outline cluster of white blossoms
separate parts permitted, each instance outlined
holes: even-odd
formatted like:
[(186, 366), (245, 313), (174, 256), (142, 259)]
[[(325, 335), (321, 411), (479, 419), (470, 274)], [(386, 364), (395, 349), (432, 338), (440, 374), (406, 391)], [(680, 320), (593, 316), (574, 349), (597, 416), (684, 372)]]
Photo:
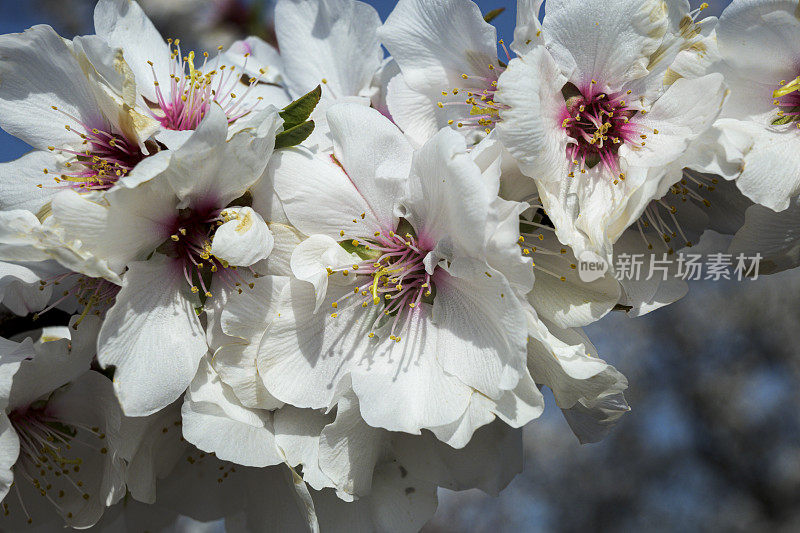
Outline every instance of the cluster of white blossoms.
[[(703, 252), (761, 254), (761, 274), (800, 264), (800, 10), (799, 0), (735, 0), (718, 20), (691, 9), (688, 0), (547, 0), (519, 0), (513, 41), (507, 46), (471, 0), (400, 0), (385, 22), (370, 5), (354, 0), (277, 0), (275, 13), (277, 49), (254, 36), (210, 53), (187, 51), (178, 39), (164, 39), (134, 0), (99, 0), (94, 15), (95, 34), (64, 39), (47, 25), (0, 37), (0, 127), (33, 147), (28, 155), (0, 165), (0, 297), (5, 311), (49, 325), (0, 337), (0, 531), (56, 527), (155, 530), (182, 514), (206, 521), (224, 519), (227, 531), (416, 531), (435, 513), (438, 487), (499, 492), (522, 467), (521, 428), (543, 413), (546, 386), (580, 442), (597, 442), (627, 410), (625, 377), (601, 359), (581, 329), (616, 309), (635, 317), (677, 300), (689, 290), (676, 267), (663, 279), (617, 279), (613, 265), (620, 254), (641, 254), (647, 262), (662, 261), (690, 247)], [(578, 265), (587, 258), (611, 267), (584, 277)]]

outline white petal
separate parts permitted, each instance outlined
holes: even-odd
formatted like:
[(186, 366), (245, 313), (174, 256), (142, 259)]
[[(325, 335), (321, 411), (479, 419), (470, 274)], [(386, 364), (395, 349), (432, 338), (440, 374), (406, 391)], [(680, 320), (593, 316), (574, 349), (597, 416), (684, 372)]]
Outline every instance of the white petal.
[(109, 207), (97, 203), (73, 191), (63, 191), (54, 198), (52, 203), (55, 223), (63, 227), (69, 239), (80, 241), (89, 253), (108, 261), (111, 270), (120, 271), (132, 260), (145, 257), (168, 238), (170, 229), (166, 222), (175, 215), (176, 198), (170, 192), (163, 180), (155, 180), (133, 189), (117, 188), (105, 195)]
[(544, 40), (541, 29), (540, 16), (541, 7), (544, 2), (543, 0), (517, 0), (516, 13), (516, 26), (514, 32), (514, 39), (511, 45), (511, 49), (519, 56), (524, 54), (533, 47), (540, 44), (544, 44)]
[(538, 46), (523, 56), (513, 59), (499, 79), (496, 100), (510, 107), (500, 112), (501, 120), (496, 129), (503, 144), (517, 160), (521, 169), (526, 175), (547, 180), (560, 179), (567, 174), (566, 135), (558, 120), (565, 107), (565, 101), (560, 91), (566, 80), (553, 59), (543, 46)]
[(603, 90), (618, 90), (624, 82), (641, 77), (646, 74), (649, 57), (657, 48), (667, 28), (667, 11), (663, 3), (655, 0), (622, 0), (610, 5), (580, 0), (557, 0), (546, 4), (543, 31), (547, 45), (564, 72), (579, 89), (589, 85), (592, 79), (597, 80)]
[[(641, 275), (630, 280), (627, 275), (619, 281), (622, 291), (619, 304), (631, 307), (626, 313), (630, 316), (639, 316), (674, 302), (686, 295), (688, 291), (688, 285), (678, 276), (678, 262), (671, 263), (665, 275), (654, 269), (654, 275), (648, 276), (652, 269), (659, 267), (658, 261), (662, 265), (669, 246), (660, 240), (661, 236), (651, 237), (655, 242), (652, 250), (643, 240), (638, 228), (631, 227), (614, 245), (614, 265), (620, 264), (620, 257), (624, 254), (632, 255), (637, 253), (641, 258)], [(703, 238), (691, 248), (683, 248), (683, 252), (703, 254)], [(687, 206), (681, 206), (678, 214), (688, 211)], [(707, 252), (717, 251), (715, 247)]]
[(269, 275), (282, 276), (291, 276), (292, 272), (290, 264), (292, 254), (295, 248), (305, 239), (304, 235), (291, 225), (278, 223), (270, 223), (269, 226), (274, 236), (275, 241), (273, 250), (268, 259), (259, 264), (259, 272)]
[(469, 444), (460, 449), (455, 449), (427, 435), (420, 438), (401, 434), (393, 435), (393, 449), (397, 455), (397, 460), (409, 474), (434, 483), (450, 490), (461, 490), (478, 488), (492, 495), (497, 495), (522, 469), (523, 464), (522, 433), (501, 423), (495, 423), (478, 429)]
[(222, 55), (226, 58), (225, 63), (233, 64), (241, 68), (246, 66), (245, 73), (258, 77), (260, 82), (272, 84), (281, 83), (283, 79), (283, 61), (278, 50), (258, 37), (251, 36), (241, 41), (235, 41)]
[(487, 248), (487, 260), (491, 266), (502, 273), (519, 294), (526, 294), (532, 289), (534, 280), (532, 259), (522, 254), (519, 247), (520, 215), (528, 208), (528, 204), (504, 200), (498, 197), (492, 203), (490, 212)]
[(387, 105), (393, 121), (397, 124), (416, 147), (421, 146), (436, 134), (443, 127), (447, 126), (447, 121), (450, 117), (446, 114), (452, 107), (440, 109), (437, 104), (441, 98), (441, 90), (437, 99), (432, 95), (418, 91), (409, 87), (402, 75), (398, 75), (390, 80), (387, 90)]
[(352, 388), (358, 397), (363, 419), (369, 425), (395, 431), (419, 434), (422, 428), (431, 428), (451, 423), (461, 417), (466, 410), (473, 392), (471, 388), (452, 375), (444, 371), (437, 357), (450, 349), (462, 353), (462, 346), (451, 346), (452, 339), (442, 334), (431, 323), (429, 306), (425, 305), (407, 317), (399, 342), (386, 338), (376, 347), (369, 365), (360, 365), (352, 370)]
[(328, 297), (319, 312), (315, 314), (316, 298), (312, 284), (298, 280), (292, 280), (282, 295), (281, 302), (268, 334), (263, 337), (258, 354), (258, 372), (268, 391), (281, 401), (303, 408), (328, 408), (333, 402), (338, 392), (338, 385), (354, 365), (359, 363), (366, 364), (372, 352), (366, 330), (375, 320), (378, 311), (375, 305), (366, 309), (356, 306), (337, 314), (336, 318), (330, 316), (331, 302), (353, 292), (352, 288), (343, 287), (329, 288)]
[[(25, 316), (34, 312), (40, 311), (48, 305), (52, 294), (52, 287), (42, 287), (39, 282), (42, 278), (43, 273), (34, 271), (29, 266), (34, 268), (47, 263), (19, 264), (0, 261), (0, 302), (13, 313), (19, 316)], [(65, 269), (56, 265), (57, 274), (64, 273)]]
[(528, 346), (528, 365), (533, 379), (539, 384), (547, 386), (553, 391), (557, 404), (563, 409), (572, 408), (578, 401), (585, 400), (593, 403), (597, 398), (606, 394), (620, 392), (627, 387), (627, 380), (615, 369), (596, 356), (594, 349), (578, 330), (562, 330), (551, 325), (540, 323), (536, 328), (535, 336), (531, 336)]
[(382, 229), (367, 200), (354, 186), (345, 172), (328, 157), (321, 154), (315, 155), (304, 149), (288, 149), (279, 151), (274, 157), (267, 170), (275, 184), (275, 189), (292, 224), (307, 235), (322, 234), (338, 240), (371, 235)]
[(302, 464), (303, 480), (316, 490), (321, 490), (326, 487), (334, 487), (333, 483), (329, 477), (322, 472), (319, 462), (320, 435), (324, 427), (334, 421), (333, 416), (324, 414), (314, 410), (300, 409), (290, 406), (285, 406), (274, 413), (275, 440), (277, 445), (284, 455), (287, 462), (292, 468)]
[(271, 412), (245, 408), (238, 401), (231, 390), (223, 383), (206, 359), (203, 359), (186, 395), (182, 409), (183, 434), (186, 439), (200, 449), (216, 455), (219, 459), (246, 466), (261, 467), (278, 464), (283, 461), (276, 447)]
[(369, 497), (369, 504), (372, 511), (375, 530), (412, 533), (419, 530), (433, 517), (437, 506), (436, 486), (432, 483), (426, 483), (418, 479), (405, 478), (395, 464), (385, 463), (375, 469), (373, 483), (372, 492)]
[(408, 196), (401, 201), (401, 211), (414, 228), (421, 245), (430, 249), (435, 247), (440, 257), (450, 257), (456, 253), (473, 256), (481, 252), (486, 241), (487, 223), (490, 202), (493, 198), (492, 187), (483, 180), (481, 171), (467, 152), (465, 139), (453, 130), (443, 129), (415, 154), (408, 189)]
[(546, 235), (540, 246), (545, 249), (558, 252), (564, 250), (564, 254), (553, 255), (544, 253), (534, 253), (535, 263), (540, 269), (536, 271), (536, 276), (533, 290), (528, 295), (528, 299), (539, 315), (563, 328), (581, 327), (597, 321), (608, 313), (620, 300), (620, 289), (617, 281), (609, 271), (594, 281), (588, 282), (581, 280), (576, 269), (571, 267), (579, 263), (569, 248), (562, 246), (553, 235)]
[[(333, 149), (333, 142), (327, 120), (327, 110), (334, 105), (341, 103), (357, 104), (366, 107), (370, 106), (372, 98), (364, 96), (348, 96), (336, 98), (323, 91), (321, 99), (310, 116), (310, 120), (314, 121), (315, 125), (314, 129), (310, 136), (301, 145), (317, 153), (325, 152), (330, 153)], [(371, 96), (374, 97), (375, 93), (371, 91)]]
[(385, 228), (394, 228), (396, 224), (395, 209), (396, 199), (405, 192), (406, 182), (411, 165), (413, 149), (397, 127), (376, 110), (356, 104), (342, 104), (333, 106), (327, 111), (328, 122), (334, 142), (334, 152), (354, 186), (366, 200), (379, 223)]
[[(58, 390), (48, 401), (47, 409), (50, 416), (67, 424), (72, 421), (78, 431), (70, 442), (70, 449), (60, 451), (67, 461), (80, 461), (80, 490), (74, 490), (76, 484), (56, 478), (51, 489), (54, 494), (60, 494), (59, 489), (64, 490), (65, 496), (59, 500), (59, 510), (67, 525), (76, 528), (87, 528), (97, 523), (106, 507), (116, 503), (125, 494), (124, 479), (124, 462), (115, 452), (121, 413), (115, 399), (112, 385), (109, 379), (98, 372), (88, 371), (72, 382), (64, 389)], [(93, 431), (85, 428), (97, 428), (103, 438)]]
[(13, 380), (21, 365), (25, 360), (34, 358), (36, 354), (31, 338), (27, 338), (19, 343), (5, 339), (0, 336), (0, 407), (4, 412), (7, 407), (13, 384)]
[[(8, 34), (0, 37), (0, 110), (0, 125), (8, 132), (40, 150), (46, 150), (48, 146), (62, 147), (80, 144), (81, 140), (76, 133), (65, 130), (65, 125), (87, 129), (63, 113), (74, 116), (89, 129), (96, 127), (105, 129), (105, 121), (99, 110), (82, 70), (62, 39), (50, 26), (38, 25), (20, 34)], [(61, 112), (51, 107), (57, 106)]]
[(118, 449), (120, 456), (129, 464), (126, 473), (126, 487), (135, 500), (151, 504), (156, 502), (156, 480), (166, 477), (173, 469), (188, 445), (182, 437), (181, 420), (181, 401), (177, 401), (149, 417), (123, 417), (120, 432), (120, 445)]
[[(248, 128), (237, 133), (228, 141), (228, 121), (220, 107), (215, 104), (190, 138), (173, 154), (165, 176), (182, 202), (181, 207), (205, 205), (210, 202), (223, 207), (240, 196), (259, 179), (273, 150), (275, 133), (281, 122), (274, 107), (258, 113), (262, 120), (256, 122), (258, 128)], [(220, 180), (219, 175), (225, 175), (226, 179)]]
[(321, 470), (333, 481), (338, 490), (352, 496), (361, 497), (369, 494), (372, 484), (373, 470), (380, 456), (383, 440), (387, 434), (380, 430), (369, 426), (361, 418), (358, 401), (349, 394), (339, 400), (335, 422), (324, 427), (320, 436), (319, 462)]
[(169, 47), (137, 2), (129, 0), (102, 0), (97, 3), (94, 14), (95, 33), (105, 39), (112, 48), (121, 48), (124, 52), (125, 60), (130, 66), (136, 77), (138, 88), (146, 98), (152, 102), (157, 102), (152, 71), (148, 61), (152, 62), (158, 80), (162, 83), (168, 83), (172, 59)]
[(400, 69), (396, 61), (390, 57), (386, 57), (383, 61), (378, 71), (374, 76), (372, 84), (375, 91), (371, 98), (371, 106), (389, 119), (392, 119), (388, 109), (387, 101), (388, 85), (390, 81), (400, 73)]
[(564, 416), (573, 432), (582, 444), (598, 442), (605, 437), (621, 417), (631, 409), (628, 405), (622, 393), (611, 393), (601, 397), (590, 405), (585, 405), (583, 401), (579, 401), (572, 408), (561, 410)]
[(60, 157), (48, 151), (40, 151), (36, 150), (29, 153), (16, 160), (5, 163), (0, 163), (0, 179), (2, 195), (0, 199), (0, 210), (26, 209), (36, 214), (60, 190), (53, 185), (52, 179), (45, 175), (42, 170), (57, 171), (61, 164)]
[(146, 416), (166, 406), (180, 396), (193, 378), (200, 360), (208, 349), (192, 302), (187, 298), (188, 288), (179, 267), (163, 256), (156, 254), (148, 261), (131, 263), (123, 281), (123, 286), (105, 320), (98, 341), (98, 360), (102, 366), (115, 366), (114, 385), (125, 414), (129, 416)]
[(694, 79), (680, 79), (670, 86), (646, 114), (637, 114), (631, 122), (641, 126), (641, 130), (648, 136), (643, 145), (626, 143), (619, 149), (619, 157), (625, 159), (629, 165), (650, 167), (666, 165), (674, 161), (685, 152), (689, 144), (709, 127), (719, 114), (726, 91), (721, 74), (715, 74)]
[(432, 319), (438, 330), (438, 358), (444, 370), (490, 398), (497, 399), (503, 390), (510, 390), (515, 388), (524, 370), (525, 344), (527, 336), (525, 307), (516, 297), (502, 274), (489, 268), (482, 268), (478, 262), (454, 261), (450, 267), (451, 275), (440, 275), (434, 278), (437, 293), (434, 302)]
[(798, 266), (800, 262), (800, 202), (795, 198), (787, 210), (780, 212), (775, 212), (765, 207), (757, 205), (749, 208), (746, 212), (746, 221), (744, 225), (736, 234), (730, 245), (729, 253), (737, 255), (742, 253), (747, 257), (753, 257), (757, 254), (761, 254), (762, 258), (759, 265), (759, 272), (765, 274), (778, 272)]
[(472, 1), (443, 0), (435, 2), (416, 0), (400, 0), (378, 33), (382, 41), (399, 65), (407, 84), (417, 90), (447, 91), (457, 87), (464, 87), (463, 73), (486, 77), (492, 74), (488, 66), (496, 64), (497, 44), (495, 28), (484, 20), (479, 7)]
[(722, 127), (728, 139), (732, 134), (739, 133), (746, 141), (743, 167), (736, 182), (742, 193), (753, 201), (776, 211), (781, 211), (789, 207), (791, 198), (800, 194), (800, 158), (798, 150), (800, 143), (797, 134), (797, 128), (793, 125), (767, 129), (752, 123), (726, 121)]
[(324, 78), (335, 97), (356, 96), (366, 92), (374, 74), (380, 66), (383, 54), (375, 32), (381, 23), (377, 12), (368, 4), (351, 0), (278, 0), (275, 9), (275, 27), (289, 89), (295, 97), (304, 94), (320, 84)]
[[(291, 265), (293, 276), (310, 283), (314, 286), (316, 297), (316, 305), (314, 312), (318, 311), (326, 296), (330, 275), (327, 269), (345, 267), (354, 262), (358, 263), (362, 259), (346, 252), (338, 242), (331, 238), (323, 235), (312, 235), (297, 246), (291, 256)], [(333, 277), (341, 279), (342, 274), (336, 273)]]
[(750, 79), (761, 80), (767, 79), (774, 83), (793, 79), (797, 76), (796, 65), (797, 55), (800, 51), (800, 22), (797, 17), (796, 8), (793, 3), (779, 0), (740, 0), (728, 6), (720, 17), (717, 33), (719, 47), (725, 61), (733, 69)]
[[(36, 357), (22, 362), (15, 376), (9, 403), (10, 408), (26, 406), (43, 397), (88, 371), (95, 354), (97, 337), (101, 322), (98, 317), (89, 315), (75, 328), (43, 328), (41, 338), (35, 343)], [(77, 316), (71, 319), (72, 326), (77, 322)]]
[(221, 329), (227, 335), (257, 343), (272, 319), (277, 307), (279, 298), (288, 281), (285, 277), (267, 275), (252, 279), (248, 277), (243, 278), (244, 284), (252, 283), (252, 287), (238, 291), (230, 291), (220, 316)]
[(228, 213), (235, 217), (217, 228), (213, 236), (211, 252), (214, 256), (235, 266), (249, 266), (269, 256), (274, 244), (274, 238), (269, 228), (260, 215), (247, 206), (240, 208), (228, 208), (222, 213)]
[(95, 35), (75, 37), (72, 41), (72, 50), (85, 72), (99, 108), (112, 126), (111, 131), (119, 132), (133, 143), (138, 145), (143, 153), (153, 153), (152, 149), (144, 143), (160, 129), (160, 124), (151, 114), (147, 104), (137, 90), (135, 75), (125, 60), (123, 50), (110, 47), (102, 37)]
[(17, 460), (19, 454), (20, 448), (19, 438), (11, 425), (6, 413), (0, 411), (0, 500), (4, 499), (8, 493), (14, 480), (12, 469)]
[[(208, 315), (208, 337), (215, 351), (211, 361), (223, 382), (230, 386), (238, 399), (245, 407), (264, 409), (276, 409), (284, 404), (273, 397), (265, 388), (258, 374), (256, 363), (259, 344), (274, 317), (276, 308), (281, 292), (288, 282), (288, 278), (273, 276), (254, 278), (242, 274), (242, 292), (232, 289), (216, 290), (213, 305), (206, 305)], [(245, 286), (252, 282), (252, 288)], [(221, 305), (223, 310), (217, 308)]]
[(440, 440), (455, 449), (461, 449), (469, 443), (477, 429), (486, 426), (496, 419), (492, 409), (494, 402), (476, 391), (472, 397), (469, 406), (463, 415), (457, 420), (447, 425), (431, 428), (431, 432)]

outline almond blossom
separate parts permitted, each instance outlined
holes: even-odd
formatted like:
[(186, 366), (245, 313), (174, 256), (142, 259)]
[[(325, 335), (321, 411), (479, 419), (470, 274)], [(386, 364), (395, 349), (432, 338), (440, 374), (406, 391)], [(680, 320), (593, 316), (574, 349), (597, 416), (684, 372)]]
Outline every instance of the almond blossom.
[[(537, 45), (509, 63), (509, 67), (500, 77), (496, 99), (502, 106), (497, 130), (503, 143), (518, 161), (522, 170), (536, 181), (540, 197), (561, 241), (573, 247), (577, 254), (587, 249), (605, 256), (624, 230), (639, 217), (650, 200), (670, 185), (665, 169), (688, 149), (690, 142), (710, 127), (720, 110), (725, 92), (722, 76), (715, 74), (689, 79), (669, 80), (658, 64), (673, 61), (681, 49), (669, 45), (674, 39), (669, 6), (658, 2), (616, 2), (609, 8), (567, 0), (548, 4), (542, 27), (543, 45)], [(687, 24), (697, 24), (689, 14)]]
[(53, 200), (54, 218), (67, 234), (79, 240), (96, 256), (104, 259), (111, 268), (120, 272), (127, 267), (115, 305), (109, 310), (99, 337), (98, 358), (101, 364), (115, 366), (115, 388), (126, 415), (141, 416), (151, 414), (172, 402), (186, 389), (207, 349), (195, 308), (202, 306), (199, 297), (212, 298), (212, 282), (238, 284), (235, 266), (246, 267), (267, 256), (271, 250), (271, 235), (262, 218), (246, 206), (231, 206), (259, 177), (271, 153), (279, 120), (273, 109), (257, 131), (243, 130), (227, 141), (227, 120), (220, 107), (214, 106), (195, 134), (169, 157), (168, 164), (158, 175), (138, 184), (136, 171), (125, 179), (125, 185), (109, 191), (98, 203), (70, 191), (63, 192)]
[(738, 0), (731, 3), (720, 18), (717, 39), (720, 60), (715, 67), (724, 74), (730, 87), (731, 94), (716, 125), (721, 132), (720, 142), (729, 160), (739, 165), (724, 177), (735, 180), (739, 188), (750, 199), (775, 211), (783, 211), (790, 206), (792, 198), (800, 194), (798, 146), (800, 142), (798, 134), (800, 97), (800, 73), (797, 62), (800, 46), (798, 35), (800, 25), (794, 4), (787, 2), (761, 0)]

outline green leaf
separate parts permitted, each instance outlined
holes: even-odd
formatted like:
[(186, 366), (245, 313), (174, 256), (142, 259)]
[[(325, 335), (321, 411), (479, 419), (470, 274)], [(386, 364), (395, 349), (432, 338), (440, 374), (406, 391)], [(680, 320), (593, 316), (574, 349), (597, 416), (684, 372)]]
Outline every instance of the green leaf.
[(276, 136), (275, 145), (275, 149), (287, 148), (298, 145), (310, 136), (314, 129), (315, 125), (313, 121), (307, 121), (281, 132)]
[(284, 129), (287, 131), (306, 122), (315, 108), (319, 101), (322, 93), (321, 86), (318, 85), (315, 89), (287, 105), (279, 114), (284, 121)]
[(484, 16), (484, 20), (488, 23), (495, 19), (497, 17), (504, 12), (506, 8), (505, 7), (501, 7), (490, 11)]

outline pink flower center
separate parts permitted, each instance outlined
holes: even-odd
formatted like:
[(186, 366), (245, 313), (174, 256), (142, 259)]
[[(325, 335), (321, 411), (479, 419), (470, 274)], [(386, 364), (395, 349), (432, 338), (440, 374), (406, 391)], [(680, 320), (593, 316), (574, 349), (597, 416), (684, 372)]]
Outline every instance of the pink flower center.
[(604, 168), (615, 174), (620, 172), (618, 150), (625, 142), (632, 142), (639, 132), (636, 126), (628, 121), (636, 112), (627, 105), (623, 93), (608, 94), (596, 91), (593, 83), (578, 94), (567, 99), (562, 122), (562, 126), (572, 141), (567, 147), (567, 155), (572, 162), (582, 173), (598, 164), (602, 164)]
[[(168, 223), (170, 238), (158, 249), (161, 253), (173, 258), (182, 270), (185, 279), (193, 293), (200, 293), (207, 297), (212, 297), (210, 290), (212, 274), (223, 283), (236, 287), (241, 294), (241, 280), (236, 271), (236, 267), (212, 255), (212, 242), (215, 229), (229, 220), (224, 209), (209, 207), (205, 208), (184, 209)], [(249, 282), (250, 289), (255, 285)]]
[[(500, 119), (499, 112), (509, 107), (494, 101), (498, 88), (498, 81), (500, 76), (505, 70), (505, 65), (498, 60), (488, 65), (488, 70), (485, 75), (474, 75), (462, 74), (461, 77), (464, 81), (463, 87), (442, 91), (442, 97), (446, 98), (437, 104), (439, 108), (450, 110), (459, 118), (448, 119), (448, 124), (469, 130), (482, 131), (488, 135)], [(505, 51), (510, 62), (510, 55), (502, 39), (499, 43)]]
[(169, 39), (170, 46), (174, 46), (170, 68), (169, 80), (159, 80), (153, 67), (153, 62), (149, 62), (153, 76), (157, 100), (154, 104), (158, 107), (152, 113), (153, 117), (161, 123), (162, 127), (172, 130), (194, 130), (205, 116), (213, 103), (219, 104), (225, 113), (230, 123), (252, 112), (263, 98), (248, 99), (249, 92), (259, 83), (259, 78), (249, 77), (241, 95), (236, 92), (242, 85), (240, 81), (246, 71), (247, 60), (251, 54), (245, 54), (245, 64), (240, 68), (233, 66), (221, 65), (211, 70), (207, 70), (209, 53), (204, 53), (203, 65), (198, 69), (194, 67), (195, 53), (191, 52), (185, 56), (181, 56), (180, 41)]
[[(47, 147), (51, 151), (57, 151), (74, 156), (74, 158), (64, 164), (67, 170), (54, 176), (54, 180), (62, 187), (71, 188), (79, 192), (108, 190), (119, 180), (126, 175), (141, 161), (146, 157), (137, 144), (127, 139), (121, 134), (105, 129), (90, 127), (75, 117), (60, 111), (78, 124), (78, 128), (65, 124), (67, 130), (76, 134), (85, 148), (81, 150), (67, 148)], [(45, 174), (57, 174), (49, 169), (44, 169)], [(59, 111), (58, 107), (52, 106), (53, 109)]]
[(780, 88), (773, 91), (773, 103), (779, 108), (778, 117), (772, 124), (786, 124), (790, 122), (798, 122), (798, 127), (800, 127), (800, 88), (800, 77), (799, 77), (787, 83), (783, 80), (780, 84)]
[(374, 336), (373, 330), (383, 321), (384, 317), (393, 317), (389, 339), (400, 342), (399, 326), (418, 309), (423, 300), (428, 301), (433, 295), (434, 288), (431, 275), (426, 270), (424, 260), (429, 251), (418, 239), (409, 232), (403, 236), (391, 231), (386, 234), (377, 231), (373, 239), (351, 241), (354, 246), (361, 247), (375, 257), (348, 266), (328, 269), (329, 275), (339, 272), (345, 276), (356, 275), (358, 282), (352, 293), (331, 304), (335, 310), (331, 316), (337, 318), (341, 304), (346, 303), (348, 307), (359, 305), (364, 308), (374, 305), (384, 305), (383, 311), (377, 318), (370, 329), (369, 338)]

